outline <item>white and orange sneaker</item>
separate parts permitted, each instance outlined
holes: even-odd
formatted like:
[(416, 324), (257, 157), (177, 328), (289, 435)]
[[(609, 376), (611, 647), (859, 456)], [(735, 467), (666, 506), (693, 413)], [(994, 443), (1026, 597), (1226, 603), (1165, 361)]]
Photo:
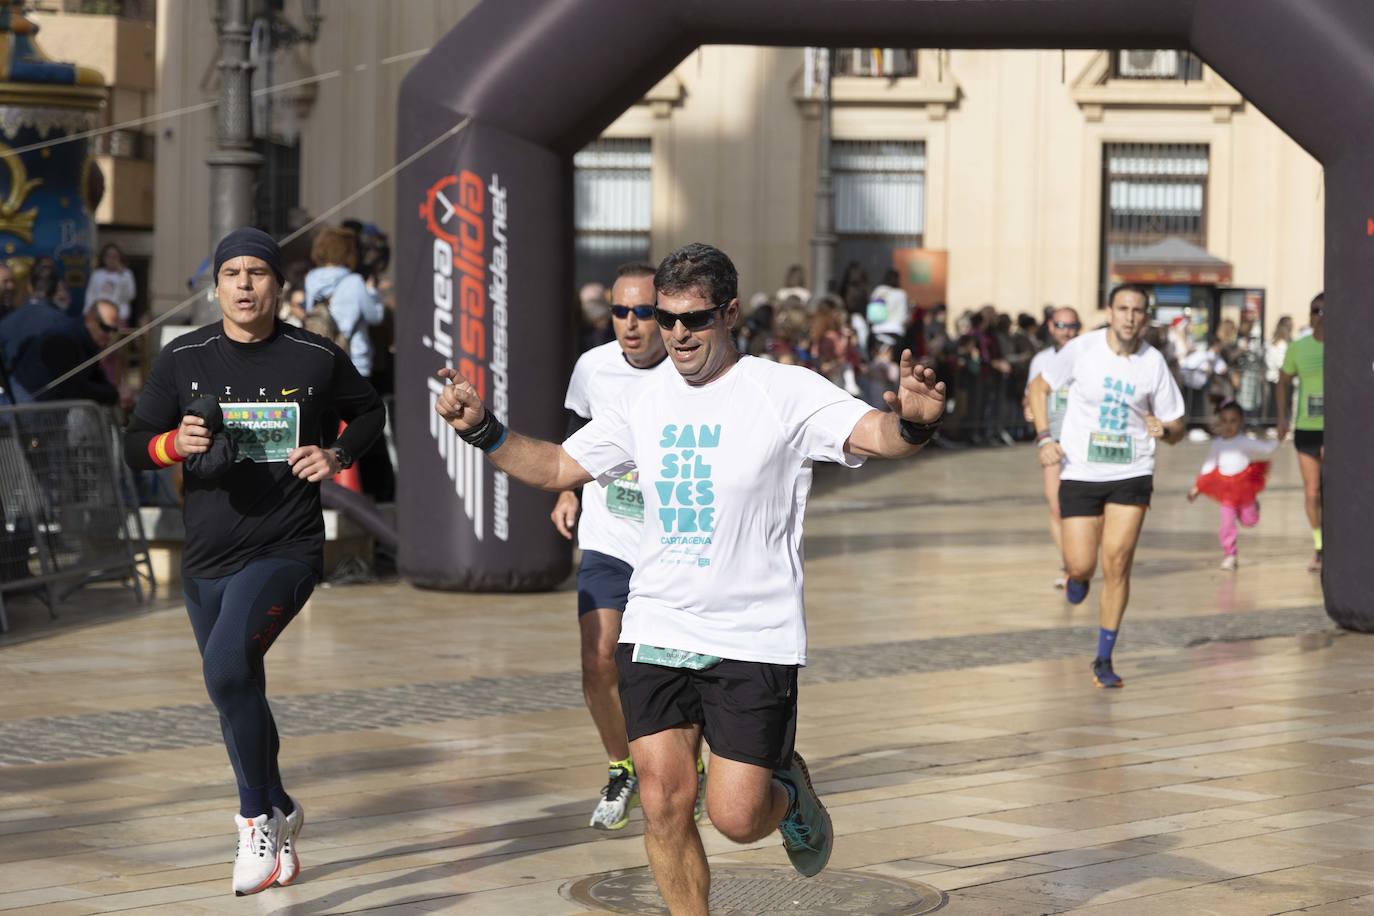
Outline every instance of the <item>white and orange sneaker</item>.
[(263, 814), (247, 820), (236, 813), (235, 820), (239, 835), (233, 873), (233, 888), (236, 896), (256, 894), (268, 888), (277, 880), (280, 870), (279, 852), (281, 831), (281, 822), (275, 813), (271, 815)]
[(272, 812), (282, 825), (280, 847), (278, 857), (280, 868), (276, 881), (276, 885), (284, 887), (291, 885), (299, 874), (300, 864), (296, 841), (304, 822), (303, 808), (299, 801), (293, 799), (294, 811), (289, 815), (284, 815), (275, 805)]

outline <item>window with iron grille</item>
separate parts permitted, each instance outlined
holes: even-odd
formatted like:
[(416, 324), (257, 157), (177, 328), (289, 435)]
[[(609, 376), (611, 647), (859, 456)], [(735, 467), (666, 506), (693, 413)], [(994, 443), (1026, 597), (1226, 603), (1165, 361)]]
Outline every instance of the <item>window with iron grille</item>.
[(1174, 236), (1206, 249), (1206, 196), (1209, 167), (1209, 147), (1204, 144), (1110, 143), (1103, 149), (1102, 256), (1100, 282), (1103, 299), (1108, 290), (1110, 264), (1117, 258)]
[(922, 247), (924, 234), (924, 188), (926, 161), (923, 141), (849, 141), (833, 141), (831, 154), (837, 242), (836, 265), (840, 269), (857, 260), (864, 268), (870, 284), (876, 285), (892, 263), (893, 248)]
[(618, 266), (628, 261), (648, 259), (650, 253), (652, 144), (646, 139), (603, 139), (594, 142), (574, 155), (575, 272), (577, 284), (592, 282), (610, 283)]
[(255, 149), (263, 158), (257, 177), (255, 200), (258, 227), (278, 238), (291, 231), (291, 211), (300, 205), (301, 152), (299, 143), (285, 144), (258, 138), (254, 143)]
[(1112, 78), (1119, 79), (1163, 80), (1179, 80), (1194, 81), (1202, 79), (1203, 63), (1199, 57), (1189, 52), (1167, 49), (1136, 49), (1111, 52)]

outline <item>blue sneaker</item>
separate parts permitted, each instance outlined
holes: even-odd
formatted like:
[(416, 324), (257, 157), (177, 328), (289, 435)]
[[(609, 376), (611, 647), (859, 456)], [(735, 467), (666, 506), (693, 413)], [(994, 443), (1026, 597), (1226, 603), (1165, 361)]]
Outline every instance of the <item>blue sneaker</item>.
[(1082, 603), (1086, 598), (1090, 589), (1090, 582), (1069, 578), (1066, 580), (1065, 590), (1066, 598), (1070, 604), (1077, 605)]
[(1124, 680), (1114, 672), (1111, 659), (1098, 658), (1093, 661), (1093, 679), (1096, 686), (1100, 688), (1120, 688), (1124, 686)]
[(807, 878), (821, 872), (828, 862), (833, 848), (833, 830), (830, 817), (815, 792), (805, 763), (800, 754), (794, 752), (790, 767), (773, 771), (775, 776), (793, 789), (793, 802), (779, 825), (788, 857), (796, 871)]

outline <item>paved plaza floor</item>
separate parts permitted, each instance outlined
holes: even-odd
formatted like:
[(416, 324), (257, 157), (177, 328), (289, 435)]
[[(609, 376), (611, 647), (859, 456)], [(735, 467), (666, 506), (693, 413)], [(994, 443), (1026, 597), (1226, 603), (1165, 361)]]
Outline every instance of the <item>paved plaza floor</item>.
[[(1374, 641), (1336, 630), (1323, 614), (1292, 447), (1278, 454), (1259, 528), (1241, 533), (1240, 571), (1220, 572), (1215, 505), (1183, 499), (1207, 446), (1187, 443), (1166, 453), (1137, 563), (1132, 602), (1117, 650), (1124, 691), (1095, 690), (1088, 669), (1096, 635), (1096, 596), (1074, 609), (1050, 586), (1057, 572), (1031, 447), (927, 454), (908, 464), (826, 474), (808, 512), (806, 554), (811, 664), (803, 673), (798, 740), (839, 834), (830, 867), (842, 888), (813, 908), (735, 899), (729, 912), (890, 913), (881, 890), (845, 899), (843, 888), (857, 874), (919, 883), (947, 895), (942, 914), (1353, 914), (1374, 912)], [(323, 588), (271, 651), (268, 667), (287, 787), (306, 807), (302, 876), (295, 886), (237, 900), (229, 893), (236, 794), (183, 609), (166, 601), (140, 611), (107, 590), (84, 592), (54, 625), (36, 603), (12, 602), (12, 634), (0, 640), (0, 913), (451, 913), (525, 915), (587, 913), (570, 889), (592, 875), (644, 866), (641, 814), (612, 835), (585, 826), (606, 769), (579, 691), (574, 594), (479, 596), (426, 592), (392, 584)], [(786, 866), (778, 837), (738, 847), (703, 825), (704, 842), (715, 866)]]

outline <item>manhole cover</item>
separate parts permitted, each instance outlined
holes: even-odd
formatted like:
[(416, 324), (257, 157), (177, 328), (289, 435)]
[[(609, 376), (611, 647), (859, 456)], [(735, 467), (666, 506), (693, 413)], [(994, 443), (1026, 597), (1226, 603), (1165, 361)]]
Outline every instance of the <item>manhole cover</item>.
[[(866, 916), (916, 916), (937, 910), (945, 901), (944, 893), (928, 885), (864, 873), (831, 870), (812, 878), (803, 878), (790, 869), (748, 866), (712, 865), (710, 911), (715, 916), (838, 916), (842, 914), (862, 914)], [(559, 891), (566, 899), (595, 909), (644, 916), (669, 916), (647, 867), (592, 875), (566, 884)]]

